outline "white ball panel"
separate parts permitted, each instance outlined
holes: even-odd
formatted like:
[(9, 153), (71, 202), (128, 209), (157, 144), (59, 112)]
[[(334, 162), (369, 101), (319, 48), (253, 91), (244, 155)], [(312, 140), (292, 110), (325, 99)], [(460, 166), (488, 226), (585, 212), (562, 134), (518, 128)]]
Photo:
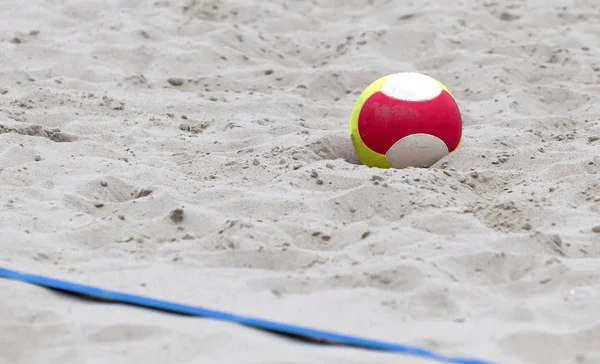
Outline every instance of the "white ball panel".
[(441, 139), (429, 134), (413, 134), (403, 138), (398, 141), (387, 151), (386, 156), (393, 168), (401, 169), (408, 167), (418, 167), (427, 168), (434, 164), (449, 153), (447, 146)]
[(382, 93), (390, 97), (401, 100), (410, 101), (424, 101), (433, 99), (441, 94), (443, 90), (437, 82), (424, 74), (412, 72), (403, 72), (389, 75), (381, 88)]

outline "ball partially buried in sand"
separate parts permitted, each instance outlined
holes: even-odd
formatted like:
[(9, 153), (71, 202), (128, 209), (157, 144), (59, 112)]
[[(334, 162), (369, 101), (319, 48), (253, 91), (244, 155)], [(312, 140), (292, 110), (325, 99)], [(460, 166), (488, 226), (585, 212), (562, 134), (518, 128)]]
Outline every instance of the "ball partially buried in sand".
[(370, 167), (388, 168), (429, 167), (458, 148), (462, 135), (462, 117), (458, 106), (452, 95), (443, 84), (428, 75), (412, 72), (400, 72), (381, 77), (369, 85), (358, 98), (353, 109), (350, 120), (350, 134), (357, 156), (361, 163)]

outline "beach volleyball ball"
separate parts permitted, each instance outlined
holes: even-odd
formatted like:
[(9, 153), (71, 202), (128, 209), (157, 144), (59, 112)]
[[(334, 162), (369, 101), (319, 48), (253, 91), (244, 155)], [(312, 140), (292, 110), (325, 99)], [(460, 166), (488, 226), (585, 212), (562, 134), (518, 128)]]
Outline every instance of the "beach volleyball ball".
[(357, 99), (350, 117), (350, 135), (357, 156), (361, 163), (370, 167), (388, 168), (429, 167), (458, 148), (462, 135), (462, 120), (460, 110), (453, 96), (443, 84), (428, 75), (414, 72), (400, 72), (381, 77), (369, 85)]

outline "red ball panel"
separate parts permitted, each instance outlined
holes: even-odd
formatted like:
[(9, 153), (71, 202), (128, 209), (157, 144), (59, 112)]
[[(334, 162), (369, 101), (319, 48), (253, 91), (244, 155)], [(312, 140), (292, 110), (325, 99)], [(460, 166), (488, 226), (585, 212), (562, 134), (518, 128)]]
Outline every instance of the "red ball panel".
[(450, 152), (458, 146), (462, 133), (462, 121), (460, 111), (456, 103), (450, 94), (444, 90), (437, 98), (423, 102), (399, 100), (388, 96), (379, 91), (367, 99), (359, 114), (358, 121), (358, 131), (363, 141), (369, 148), (378, 153), (385, 154), (393, 144), (402, 138), (410, 134), (423, 133), (434, 135), (445, 142)]

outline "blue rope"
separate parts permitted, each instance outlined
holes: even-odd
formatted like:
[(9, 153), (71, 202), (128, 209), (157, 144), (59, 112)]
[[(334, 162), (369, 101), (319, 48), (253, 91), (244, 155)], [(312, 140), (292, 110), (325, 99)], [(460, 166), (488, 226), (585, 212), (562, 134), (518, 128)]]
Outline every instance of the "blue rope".
[(48, 288), (89, 296), (96, 299), (105, 300), (182, 314), (205, 317), (236, 323), (285, 335), (290, 335), (311, 341), (316, 340), (329, 344), (346, 345), (368, 349), (408, 354), (452, 364), (494, 364), (490, 362), (474, 359), (446, 356), (426, 349), (413, 346), (397, 344), (346, 335), (276, 322), (181, 304), (137, 295), (129, 294), (47, 277), (17, 271), (0, 267), (0, 277), (8, 279), (21, 281)]

